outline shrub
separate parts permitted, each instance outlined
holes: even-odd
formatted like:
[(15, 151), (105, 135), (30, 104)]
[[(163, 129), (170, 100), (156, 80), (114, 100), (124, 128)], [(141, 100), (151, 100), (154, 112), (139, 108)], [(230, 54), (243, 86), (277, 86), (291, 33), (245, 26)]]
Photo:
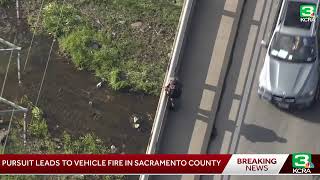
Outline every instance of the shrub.
[(64, 131), (62, 137), (62, 139), (64, 147), (63, 146), (64, 150), (65, 155), (66, 154), (70, 154), (74, 153), (73, 150), (73, 146), (72, 142), (71, 137), (66, 131)]
[(89, 47), (90, 43), (95, 42), (96, 40), (96, 35), (94, 31), (88, 28), (83, 28), (85, 29), (77, 30), (75, 31), (60, 40), (60, 45), (62, 50), (70, 55), (72, 58), (73, 63), (75, 64), (77, 68), (82, 69), (89, 69), (89, 68), (92, 63), (93, 58), (94, 60), (94, 52), (95, 50)]
[(55, 2), (53, 2), (46, 5), (43, 10), (43, 17), (42, 24), (46, 31), (56, 37), (60, 37), (61, 36), (66, 35), (75, 29), (77, 29), (81, 28), (85, 26), (86, 22), (79, 11), (69, 4), (66, 4), (62, 5)]
[(100, 49), (94, 52), (93, 62), (91, 63), (90, 68), (91, 69), (96, 71), (96, 74), (102, 78), (103, 78), (107, 79), (108, 77), (109, 72), (113, 69), (112, 68), (118, 67), (120, 63), (120, 53), (118, 49), (113, 47), (106, 47), (109, 45), (103, 44), (103, 47)]
[(92, 154), (105, 153), (105, 150), (106, 148), (102, 146), (102, 141), (93, 135), (91, 134), (86, 134), (85, 136), (81, 137), (80, 137), (82, 148), (82, 153), (88, 154)]
[(124, 73), (120, 70), (118, 69), (114, 69), (110, 72), (109, 77), (109, 83), (111, 87), (115, 90), (118, 90), (126, 88), (129, 86), (128, 82), (126, 81), (124, 77)]
[(12, 0), (0, 0), (0, 6), (6, 6), (13, 2)]
[[(83, 70), (95, 71), (95, 75), (103, 79), (107, 80), (111, 88), (115, 90), (128, 89), (154, 95), (159, 95), (161, 88), (165, 72), (165, 66), (168, 60), (168, 54), (171, 49), (171, 45), (181, 9), (181, 4), (182, 0), (178, 0), (176, 4), (169, 0), (154, 1), (152, 0), (92, 0), (70, 1), (63, 5), (57, 1), (50, 0), (43, 10), (42, 29), (55, 36), (59, 37), (60, 49), (71, 57), (73, 62), (78, 69)], [(141, 27), (132, 29), (131, 24), (138, 21), (142, 23)], [(95, 47), (91, 47), (94, 43)]]
[(141, 65), (137, 66), (138, 62), (132, 61), (130, 61), (126, 63), (126, 67), (128, 78), (130, 82), (136, 91), (148, 92), (149, 94), (158, 95), (160, 92), (164, 75), (164, 71), (162, 67), (160, 65), (154, 64), (138, 63)]
[(32, 110), (32, 117), (37, 120), (38, 120), (42, 119), (43, 115), (43, 113), (41, 109), (37, 107), (34, 107)]
[(32, 135), (39, 138), (44, 138), (48, 136), (48, 128), (46, 123), (44, 119), (43, 118), (43, 113), (38, 107), (34, 107), (32, 110), (32, 118), (31, 122), (29, 126), (29, 128), (31, 135)]

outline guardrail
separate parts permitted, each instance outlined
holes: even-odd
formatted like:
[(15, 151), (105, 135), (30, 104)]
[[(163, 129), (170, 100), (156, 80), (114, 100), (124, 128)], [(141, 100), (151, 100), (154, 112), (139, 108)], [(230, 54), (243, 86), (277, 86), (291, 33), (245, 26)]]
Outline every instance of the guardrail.
[[(171, 55), (171, 60), (167, 70), (167, 72), (164, 80), (163, 87), (165, 87), (173, 77), (175, 77), (179, 69), (180, 61), (182, 58), (183, 50), (185, 46), (187, 39), (186, 35), (188, 31), (192, 17), (194, 7), (196, 3), (196, 0), (185, 0), (184, 3), (179, 21), (177, 32), (175, 37), (174, 44)], [(159, 147), (165, 121), (167, 113), (168, 98), (165, 93), (164, 89), (162, 89), (159, 101), (158, 106), (153, 125), (149, 142), (147, 149), (146, 154), (153, 154), (157, 153), (158, 147)], [(149, 180), (149, 175), (141, 175), (139, 180)]]

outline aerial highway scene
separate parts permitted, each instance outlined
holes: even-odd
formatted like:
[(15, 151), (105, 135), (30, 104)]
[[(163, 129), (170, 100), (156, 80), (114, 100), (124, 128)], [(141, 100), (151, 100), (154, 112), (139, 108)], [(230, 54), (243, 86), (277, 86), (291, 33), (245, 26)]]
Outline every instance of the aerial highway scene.
[[(319, 85), (320, 75), (319, 26), (320, 4), (318, 0), (167, 0), (160, 1), (146, 0), (108, 0), (102, 1), (50, 0), (0, 0), (0, 127), (1, 154), (215, 154), (282, 154), (298, 152), (320, 153), (320, 143), (317, 139), (320, 131), (320, 120)], [(81, 176), (67, 175), (62, 177), (69, 179), (146, 180), (272, 180), (317, 180), (320, 176), (251, 176), (180, 174), (161, 175), (149, 174), (94, 176)], [(43, 175), (44, 179), (53, 177)], [(30, 175), (29, 179), (38, 179)], [(320, 163), (314, 162), (318, 167)]]
[[(210, 154), (229, 153), (283, 153), (307, 151), (314, 152), (319, 152), (319, 143), (311, 140), (318, 135), (320, 115), (317, 100), (317, 95), (319, 73), (318, 50), (318, 20), (304, 22), (300, 21), (299, 12), (300, 5), (309, 3), (318, 6), (318, 1), (308, 1), (248, 0), (204, 1), (195, 1), (193, 16), (190, 21), (190, 27), (184, 53), (179, 71), (179, 76), (182, 80), (184, 87), (181, 99), (182, 104), (178, 112), (168, 113), (159, 147), (158, 153), (206, 153)], [(313, 179), (316, 177), (292, 177), (222, 176), (198, 176), (183, 175), (181, 176), (167, 176), (165, 179), (257, 179)], [(293, 37), (310, 38), (311, 45), (304, 49), (309, 52), (289, 52), (296, 41), (284, 37), (280, 40), (283, 31), (283, 36)], [(269, 85), (270, 97), (260, 92), (264, 85)], [(285, 58), (273, 57), (274, 49), (279, 52), (278, 56), (281, 56), (280, 51), (287, 53)], [(165, 176), (151, 176), (151, 179), (163, 179)], [(298, 107), (300, 102), (305, 103), (307, 107)], [(273, 96), (279, 97), (280, 101), (276, 102)], [(283, 27), (286, 25), (295, 26), (295, 22), (297, 27)], [(286, 98), (294, 98), (285, 102)]]

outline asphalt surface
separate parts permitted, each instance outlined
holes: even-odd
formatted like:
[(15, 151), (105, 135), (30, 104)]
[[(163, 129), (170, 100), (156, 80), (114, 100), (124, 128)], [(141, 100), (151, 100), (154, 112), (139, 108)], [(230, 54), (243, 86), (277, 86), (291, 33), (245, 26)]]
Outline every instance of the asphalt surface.
[[(252, 18), (251, 5), (248, 5), (248, 0), (239, 26), (239, 34), (237, 37), (235, 50), (233, 54), (233, 59), (227, 77), (227, 84), (225, 88), (219, 110), (217, 114), (215, 126), (216, 130), (216, 136), (212, 138), (207, 153), (282, 153), (305, 152), (320, 153), (320, 142), (316, 140), (320, 130), (320, 104), (316, 103), (311, 109), (290, 112), (282, 110), (269, 103), (258, 98), (257, 91), (259, 74), (263, 64), (266, 51), (260, 44), (261, 39), (268, 39), (272, 30), (277, 17), (277, 9), (279, 5), (279, 0), (264, 0), (263, 10), (263, 14), (260, 20), (252, 22)], [(316, 176), (219, 176), (202, 176), (202, 180), (212, 179), (217, 180), (239, 180), (258, 180), (263, 179), (270, 180), (313, 179), (320, 179)], [(240, 68), (244, 63), (245, 58), (239, 63), (239, 57), (250, 57), (250, 65), (240, 74)], [(242, 91), (236, 91), (240, 79), (236, 76), (241, 76), (244, 71), (246, 81)], [(246, 56), (246, 47), (254, 46), (251, 52)], [(257, 25), (257, 29), (253, 28)], [(251, 38), (255, 40), (250, 41)]]
[(206, 127), (196, 123), (201, 122), (206, 123), (212, 119), (213, 105), (216, 101), (218, 96), (215, 96), (222, 83), (222, 70), (226, 68), (227, 55), (233, 45), (229, 42), (230, 38), (237, 28), (232, 26), (233, 18), (223, 17), (224, 11), (224, 1), (201, 0), (196, 3), (194, 15), (192, 21), (191, 29), (189, 33), (186, 47), (184, 51), (182, 63), (180, 69), (179, 76), (183, 85), (183, 90), (180, 102), (178, 102), (177, 112), (169, 111), (160, 147), (160, 154), (173, 153), (200, 153), (200, 149), (195, 146), (191, 147), (195, 131), (197, 136), (202, 133), (200, 130), (205, 130)]
[[(232, 24), (228, 43), (223, 42), (227, 33), (220, 35), (220, 26), (227, 30), (229, 26), (222, 22), (231, 17), (235, 19), (240, 10), (229, 4), (242, 4), (235, 0), (218, 1), (206, 0), (199, 0), (194, 15), (182, 66), (180, 76), (184, 85), (184, 90), (181, 105), (178, 111), (169, 114), (160, 147), (160, 153), (195, 153), (200, 152), (192, 141), (201, 140), (204, 127), (196, 123), (200, 120), (204, 122), (215, 121), (215, 129), (206, 152), (211, 154), (228, 153), (289, 153), (305, 151), (315, 153), (320, 153), (320, 142), (316, 140), (320, 130), (320, 103), (316, 103), (311, 109), (292, 112), (283, 111), (271, 104), (258, 98), (257, 93), (257, 86), (259, 74), (264, 61), (266, 49), (260, 45), (261, 40), (267, 40), (270, 36), (276, 20), (281, 0), (246, 0), (241, 12), (239, 25)], [(312, 176), (201, 176), (201, 180), (230, 180), (239, 179), (244, 180), (277, 179), (281, 180), (292, 179), (319, 179), (319, 177)], [(155, 176), (151, 179), (169, 180), (174, 179), (194, 179), (194, 176)], [(221, 53), (225, 43), (227, 50), (223, 56), (214, 54), (216, 50)], [(205, 90), (213, 91), (213, 95), (204, 98)], [(211, 70), (211, 65), (215, 68), (219, 67), (221, 71)], [(206, 111), (202, 108), (203, 98), (205, 103)], [(234, 44), (231, 38), (235, 35)], [(222, 48), (217, 50), (216, 46)], [(232, 54), (228, 58), (228, 53)], [(215, 59), (220, 59), (220, 62)]]
[[(159, 150), (159, 154), (171, 154), (177, 153), (181, 154), (188, 153), (199, 154), (206, 151), (207, 145), (204, 138), (210, 138), (206, 135), (212, 130), (214, 117), (218, 107), (220, 94), (223, 86), (224, 75), (226, 72), (230, 54), (237, 31), (237, 23), (240, 16), (241, 4), (242, 0), (221, 0), (217, 1), (209, 0), (202, 0), (196, 2), (194, 13), (191, 22), (191, 27), (187, 37), (187, 43), (184, 51), (182, 63), (180, 67), (179, 76), (183, 85), (183, 93), (176, 112), (169, 112), (166, 122)], [(151, 176), (153, 180), (163, 179), (168, 180), (182, 179), (184, 180), (195, 179), (195, 176)]]

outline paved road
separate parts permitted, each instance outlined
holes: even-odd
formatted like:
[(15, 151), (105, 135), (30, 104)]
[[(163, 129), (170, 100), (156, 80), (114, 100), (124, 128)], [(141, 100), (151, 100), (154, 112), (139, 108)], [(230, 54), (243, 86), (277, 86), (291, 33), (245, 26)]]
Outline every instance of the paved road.
[[(208, 132), (212, 129), (214, 117), (219, 103), (219, 99), (223, 84), (224, 77), (237, 30), (238, 20), (239, 20), (241, 7), (243, 0), (198, 0), (196, 5), (194, 14), (191, 23), (191, 27), (184, 52), (179, 74), (183, 84), (183, 91), (178, 111), (169, 113), (167, 118), (159, 153), (163, 154), (172, 153), (188, 153), (199, 154), (207, 149), (207, 144), (205, 143)], [(194, 179), (194, 176), (153, 176), (152, 180), (190, 179)]]
[[(303, 151), (320, 152), (320, 141), (311, 141), (316, 138), (320, 128), (320, 103), (316, 104), (311, 110), (297, 112), (288, 112), (282, 111), (272, 105), (257, 98), (257, 85), (259, 73), (265, 56), (266, 50), (260, 46), (260, 41), (269, 37), (275, 21), (280, 0), (247, 0), (244, 5), (239, 24), (237, 22), (242, 1), (230, 0), (223, 1), (199, 0), (192, 21), (192, 26), (185, 52), (180, 75), (184, 84), (184, 90), (181, 105), (178, 112), (169, 113), (160, 148), (160, 153), (204, 153), (203, 138), (208, 128), (208, 123), (215, 120), (216, 131), (210, 141), (207, 153), (289, 153)], [(246, 180), (275, 179), (315, 179), (315, 177), (307, 176), (274, 176), (270, 177), (264, 176), (202, 176), (200, 180), (225, 180), (242, 179)], [(151, 179), (163, 180), (184, 179), (194, 179), (194, 176), (155, 176)], [(225, 73), (227, 77), (223, 82)], [(233, 41), (235, 36), (235, 44)]]
[(232, 45), (229, 41), (233, 32), (232, 31), (234, 18), (227, 16), (223, 16), (224, 10), (224, 1), (201, 0), (196, 4), (194, 16), (192, 20), (192, 27), (188, 36), (187, 44), (184, 53), (179, 75), (182, 81), (183, 87), (182, 97), (176, 112), (170, 112), (167, 118), (159, 153), (200, 153), (201, 147), (189, 147), (192, 145), (194, 136), (193, 132), (197, 132), (198, 135), (202, 133), (194, 127), (203, 128), (201, 123), (206, 124), (210, 119), (213, 109), (213, 105), (216, 98), (215, 94), (221, 86), (222, 72), (226, 64), (227, 58), (224, 56), (229, 53)]
[[(261, 39), (267, 39), (271, 32), (279, 4), (279, 0), (257, 0), (263, 2), (263, 13), (261, 17), (258, 21), (247, 20), (254, 19), (253, 15), (249, 12), (245, 11), (244, 16), (241, 20), (232, 63), (229, 70), (227, 78), (228, 83), (222, 96), (222, 102), (216, 118), (216, 137), (212, 138), (208, 151), (210, 153), (288, 153), (304, 151), (308, 151), (314, 153), (320, 153), (320, 141), (314, 141), (319, 134), (320, 128), (320, 105), (318, 102), (311, 110), (296, 112), (289, 112), (283, 111), (257, 97), (257, 86), (258, 78), (264, 59), (266, 49), (260, 47), (259, 43)], [(304, 176), (233, 176), (226, 177), (217, 176), (202, 176), (202, 180), (214, 179), (215, 180), (225, 180), (229, 179), (234, 180), (257, 180), (264, 179), (268, 180), (307, 179), (316, 179), (320, 177)], [(240, 56), (243, 59), (240, 64), (234, 59), (239, 59)], [(245, 83), (241, 83), (241, 79), (245, 79)], [(246, 65), (246, 59), (250, 65)]]

